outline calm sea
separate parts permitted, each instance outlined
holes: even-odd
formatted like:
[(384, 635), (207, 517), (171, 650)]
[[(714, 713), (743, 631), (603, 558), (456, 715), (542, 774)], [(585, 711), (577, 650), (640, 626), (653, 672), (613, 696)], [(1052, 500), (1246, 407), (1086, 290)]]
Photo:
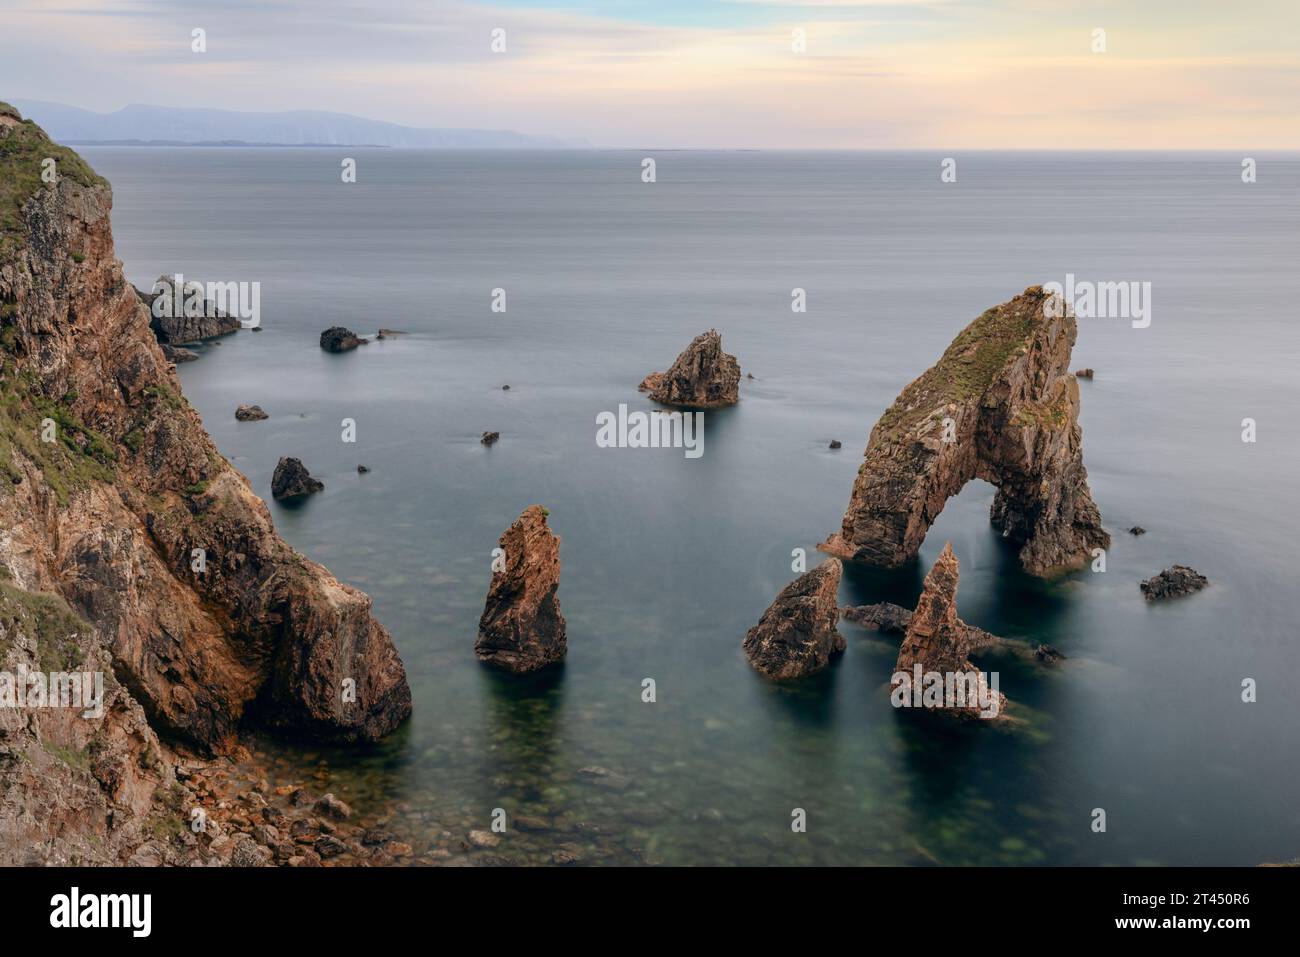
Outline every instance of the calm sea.
[[(1300, 363), (1300, 158), (1260, 154), (1258, 183), (1241, 183), (1239, 154), (959, 154), (957, 183), (942, 184), (937, 153), (657, 152), (657, 183), (640, 182), (642, 152), (450, 152), (343, 150), (87, 148), (82, 152), (114, 185), (116, 246), (130, 279), (145, 288), (161, 273), (262, 283), (262, 334), (240, 332), (180, 369), (186, 393), (222, 450), (266, 499), (277, 458), (298, 455), (327, 488), (299, 508), (269, 505), (287, 540), (369, 594), (406, 660), (416, 707), (409, 725), (377, 747), (345, 752), (260, 742), (282, 781), (329, 788), (427, 853), (490, 826), (493, 810), (554, 818), (556, 833), (510, 833), (491, 854), (520, 862), (547, 861), (556, 842), (576, 845), (588, 862), (694, 864), (1252, 864), (1300, 856), (1300, 601), (1297, 596)], [(982, 309), (1070, 272), (1080, 279), (1152, 282), (1152, 324), (1139, 330), (1123, 319), (1082, 319), (1073, 363), (1097, 369), (1081, 386), (1085, 462), (1113, 543), (1105, 568), (1046, 584), (1024, 576), (986, 517), (994, 489), (976, 481), (947, 505), (912, 569), (846, 573), (841, 603), (915, 602), (924, 573), (948, 539), (961, 562), (960, 615), (1003, 636), (1053, 644), (1070, 657), (1056, 669), (989, 660), (1022, 721), (1013, 729), (936, 730), (892, 709), (887, 694), (897, 644), (842, 622), (849, 649), (824, 675), (784, 687), (765, 682), (744, 661), (740, 639), (793, 574), (791, 555), (837, 529), (872, 423)], [(498, 535), (531, 503), (544, 503), (563, 542), (560, 600), (570, 628), (567, 663), (537, 678), (508, 678), (480, 668), (472, 649)], [(711, 326), (748, 374), (738, 407), (705, 415), (705, 453), (596, 447), (597, 413), (649, 406), (635, 386)], [(1177, 561), (1209, 575), (1211, 588), (1186, 600), (1148, 605), (1136, 583)], [(317, 348), (318, 332), (338, 323), (366, 336), (385, 326), (410, 333), (337, 357)], [(270, 420), (236, 423), (237, 404), (260, 403)], [(342, 156), (358, 159), (358, 182), (341, 183)], [(790, 311), (793, 288), (806, 289), (807, 313)], [(356, 444), (341, 442), (342, 419), (356, 420)], [(791, 832), (793, 809), (806, 810), (807, 833)], [(1246, 417), (1257, 420), (1258, 442), (1240, 439)], [(642, 702), (642, 679), (656, 680), (657, 702)], [(1242, 703), (1245, 678), (1258, 682), (1257, 702)], [(1106, 833), (1092, 832), (1094, 808), (1106, 810)], [(496, 288), (506, 290), (506, 312), (490, 310)]]

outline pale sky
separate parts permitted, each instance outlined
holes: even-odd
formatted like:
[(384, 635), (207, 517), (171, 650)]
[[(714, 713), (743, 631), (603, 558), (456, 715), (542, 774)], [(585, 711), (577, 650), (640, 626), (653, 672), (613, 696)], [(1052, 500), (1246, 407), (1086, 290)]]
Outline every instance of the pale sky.
[[(1300, 0), (803, 0), (209, 0), (0, 0), (0, 99), (45, 99), (105, 112), (132, 103), (245, 110), (325, 109), (422, 127), (474, 127), (581, 138), (606, 147), (1148, 149), (1300, 149)], [(207, 53), (191, 53), (191, 30), (206, 30)], [(504, 28), (507, 51), (493, 54), (491, 33)], [(794, 31), (803, 30), (806, 52), (793, 51)], [(1104, 30), (1105, 52), (1092, 52), (1097, 29)]]

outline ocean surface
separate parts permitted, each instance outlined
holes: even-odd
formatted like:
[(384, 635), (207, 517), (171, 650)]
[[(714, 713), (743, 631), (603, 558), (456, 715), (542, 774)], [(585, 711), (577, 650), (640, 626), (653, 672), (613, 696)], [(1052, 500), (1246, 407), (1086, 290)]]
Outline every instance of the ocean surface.
[[(345, 751), (257, 740), (280, 782), (331, 790), (426, 853), (461, 850), (468, 829), (489, 829), (494, 811), (552, 818), (555, 832), (508, 832), (482, 861), (546, 862), (562, 842), (590, 864), (1254, 864), (1300, 857), (1300, 601), (1297, 597), (1297, 479), (1300, 474), (1300, 156), (1260, 154), (1258, 183), (1242, 183), (1240, 154), (958, 154), (958, 182), (942, 184), (938, 153), (487, 152), (98, 148), (81, 151), (114, 184), (116, 250), (136, 286), (177, 270), (192, 279), (261, 282), (261, 332), (231, 335), (179, 369), (186, 393), (220, 448), (265, 499), (288, 541), (370, 595), (405, 660), (415, 701), (412, 720), (383, 744)], [(993, 487), (975, 481), (945, 507), (914, 566), (895, 572), (849, 567), (840, 603), (915, 602), (926, 570), (949, 539), (961, 564), (959, 613), (997, 635), (1053, 644), (1069, 658), (1053, 670), (1010, 658), (983, 659), (1014, 706), (1015, 725), (942, 730), (889, 704), (896, 641), (841, 621), (849, 649), (821, 676), (782, 686), (748, 667), (740, 641), (793, 573), (792, 550), (808, 552), (839, 525), (871, 425), (982, 309), (1071, 272), (1080, 280), (1152, 282), (1151, 326), (1138, 330), (1127, 319), (1081, 319), (1073, 365), (1097, 370), (1081, 387), (1085, 464), (1112, 543), (1104, 573), (1084, 570), (1048, 584), (1026, 576), (987, 519)], [(562, 542), (561, 601), (570, 647), (564, 666), (527, 679), (485, 671), (472, 652), (498, 537), (526, 505), (543, 503)], [(680, 449), (597, 448), (596, 415), (651, 407), (636, 385), (711, 326), (747, 373), (738, 407), (705, 414), (703, 456), (689, 460)], [(1157, 605), (1144, 601), (1137, 582), (1176, 562), (1194, 566), (1213, 582), (1198, 595)], [(280, 455), (299, 456), (326, 489), (296, 508), (270, 501), (270, 477)], [(367, 336), (384, 326), (408, 333), (335, 356), (317, 347), (320, 330), (339, 323)], [(239, 403), (261, 404), (269, 421), (237, 423)], [(341, 183), (341, 157), (357, 158), (358, 182)], [(657, 183), (641, 182), (642, 155), (657, 157)], [(807, 313), (791, 312), (793, 288), (807, 290)], [(1242, 442), (1242, 419), (1257, 421), (1257, 442)], [(342, 442), (342, 419), (356, 420), (356, 443)], [(1257, 702), (1241, 701), (1245, 678), (1257, 681)], [(794, 809), (806, 811), (806, 834), (791, 830)], [(495, 288), (506, 289), (506, 312), (491, 311)], [(644, 678), (654, 678), (657, 701), (642, 702)]]

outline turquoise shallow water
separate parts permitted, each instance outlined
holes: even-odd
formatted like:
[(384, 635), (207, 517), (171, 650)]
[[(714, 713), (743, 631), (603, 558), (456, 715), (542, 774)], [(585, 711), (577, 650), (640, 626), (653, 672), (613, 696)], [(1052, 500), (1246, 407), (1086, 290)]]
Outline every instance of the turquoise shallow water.
[[(546, 861), (556, 841), (578, 845), (588, 861), (708, 864), (1251, 864), (1300, 856), (1296, 554), (1298, 233), (1300, 163), (1295, 156), (1260, 156), (1260, 183), (1239, 182), (1240, 157), (1211, 155), (975, 154), (961, 158), (958, 184), (940, 184), (937, 155), (912, 154), (674, 153), (659, 155), (657, 184), (640, 183), (640, 153), (452, 153), (357, 150), (359, 183), (343, 186), (333, 150), (89, 148), (84, 154), (114, 184), (117, 251), (137, 286), (176, 269), (193, 278), (261, 281), (264, 332), (229, 337), (180, 370), (186, 393), (220, 447), (264, 497), (278, 456), (298, 455), (327, 488), (301, 507), (269, 506), (289, 541), (372, 595), (406, 662), (416, 703), (412, 722), (379, 746), (350, 753), (263, 742), (285, 779), (312, 779), (427, 849), (457, 847), (468, 828), (487, 828), (493, 808), (556, 818), (558, 833), (510, 834), (491, 854), (518, 861)], [(1053, 644), (1070, 658), (1053, 672), (1005, 658), (988, 660), (1023, 720), (1015, 729), (938, 730), (894, 711), (886, 690), (897, 646), (844, 622), (849, 651), (824, 674), (792, 686), (769, 685), (745, 664), (739, 641), (792, 574), (791, 549), (808, 550), (838, 526), (871, 424), (982, 309), (1070, 271), (1082, 278), (1153, 282), (1152, 326), (1082, 319), (1074, 364), (1098, 370), (1082, 387), (1085, 464), (1113, 543), (1106, 570), (1043, 583), (1026, 577), (986, 519), (993, 489), (974, 482), (946, 507), (914, 567), (895, 572), (851, 568), (840, 601), (914, 604), (924, 573), (948, 539), (961, 562), (960, 614), (1000, 635)], [(563, 544), (560, 600), (569, 624), (569, 658), (551, 674), (519, 680), (480, 669), (471, 652), (498, 535), (532, 501), (546, 505)], [(709, 326), (749, 373), (738, 407), (705, 416), (705, 452), (596, 448), (595, 415), (648, 405), (635, 386)], [(1136, 582), (1178, 561), (1211, 577), (1207, 592), (1162, 606), (1144, 603)], [(321, 328), (408, 331), (341, 357), (316, 347)], [(270, 420), (238, 424), (233, 409), (260, 403)], [(809, 312), (791, 314), (790, 289), (807, 289)], [(1259, 680), (1258, 703), (1239, 701), (1243, 677)], [(1259, 442), (1241, 443), (1240, 421), (1257, 418)], [(808, 833), (791, 833), (791, 809), (807, 810)], [(341, 419), (356, 419), (357, 444), (340, 442)], [(489, 311), (494, 287), (507, 289), (508, 312)], [(1089, 829), (1095, 807), (1107, 809), (1107, 833)], [(658, 701), (641, 702), (643, 678), (655, 678)], [(502, 432), (492, 449), (477, 442), (483, 430)]]

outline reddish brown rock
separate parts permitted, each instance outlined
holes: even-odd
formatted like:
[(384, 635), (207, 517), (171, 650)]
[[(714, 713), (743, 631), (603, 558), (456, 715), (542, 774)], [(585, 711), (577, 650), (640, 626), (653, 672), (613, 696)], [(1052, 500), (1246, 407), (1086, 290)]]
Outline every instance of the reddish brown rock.
[[(905, 674), (912, 681), (918, 667), (921, 674), (936, 673), (942, 676), (971, 676), (977, 681), (983, 681), (983, 675), (969, 660), (969, 655), (977, 646), (978, 634), (958, 617), (956, 607), (959, 566), (951, 547), (951, 543), (947, 543), (935, 564), (927, 575), (918, 604), (907, 623), (906, 631), (895, 666), (895, 674)], [(963, 717), (981, 717), (979, 702), (967, 698), (962, 704), (947, 700), (941, 707), (932, 709)], [(998, 692), (988, 689), (996, 702), (996, 718), (1005, 712), (1006, 698)], [(893, 687), (899, 686), (897, 676)]]
[(504, 569), (493, 573), (475, 646), (475, 653), (479, 660), (496, 667), (516, 673), (531, 672), (561, 661), (567, 652), (566, 623), (561, 613), (557, 595), (560, 574), (559, 539), (547, 526), (548, 511), (539, 505), (530, 505), (500, 538), (499, 545), (503, 551)]
[[(110, 228), (111, 189), (70, 152), (48, 141), (35, 125), (0, 127), (0, 180), (38, 179), (43, 157), (58, 156), (58, 184), (37, 187), (9, 225), (0, 217), (0, 390), (0, 468), (19, 480), (0, 494), (0, 564), (23, 590), (56, 592), (92, 625), (112, 660), (111, 670), (161, 737), (181, 739), (205, 751), (229, 751), (244, 718), (297, 734), (337, 740), (373, 739), (390, 732), (409, 714), (411, 704), (404, 669), (387, 631), (371, 616), (371, 599), (294, 550), (277, 535), (265, 504), (210, 441), (151, 329), (149, 312), (123, 275)], [(57, 407), (61, 442), (30, 441), (46, 411)], [(202, 550), (202, 571), (195, 571), (196, 549)]]
[(837, 596), (842, 570), (841, 561), (829, 559), (786, 586), (764, 613), (758, 624), (747, 632), (742, 647), (751, 665), (767, 677), (780, 680), (806, 676), (825, 668), (832, 655), (845, 651), (846, 642), (836, 629), (839, 615)]
[(722, 351), (721, 336), (716, 330), (711, 329), (695, 338), (679, 356), (667, 372), (649, 374), (639, 386), (641, 391), (648, 391), (651, 399), (662, 404), (683, 408), (714, 408), (735, 404), (739, 399), (738, 388), (740, 369), (735, 357)]
[(1019, 543), (1022, 567), (1042, 577), (1087, 562), (1093, 548), (1109, 546), (1083, 465), (1077, 379), (1069, 372), (1070, 353), (1077, 333), (1073, 313), (1036, 286), (1006, 303), (988, 310), (959, 334), (936, 365), (905, 388), (873, 429), (840, 531), (819, 547), (840, 557), (896, 568), (912, 559), (947, 500), (975, 477), (998, 487), (990, 519), (1010, 540)]

